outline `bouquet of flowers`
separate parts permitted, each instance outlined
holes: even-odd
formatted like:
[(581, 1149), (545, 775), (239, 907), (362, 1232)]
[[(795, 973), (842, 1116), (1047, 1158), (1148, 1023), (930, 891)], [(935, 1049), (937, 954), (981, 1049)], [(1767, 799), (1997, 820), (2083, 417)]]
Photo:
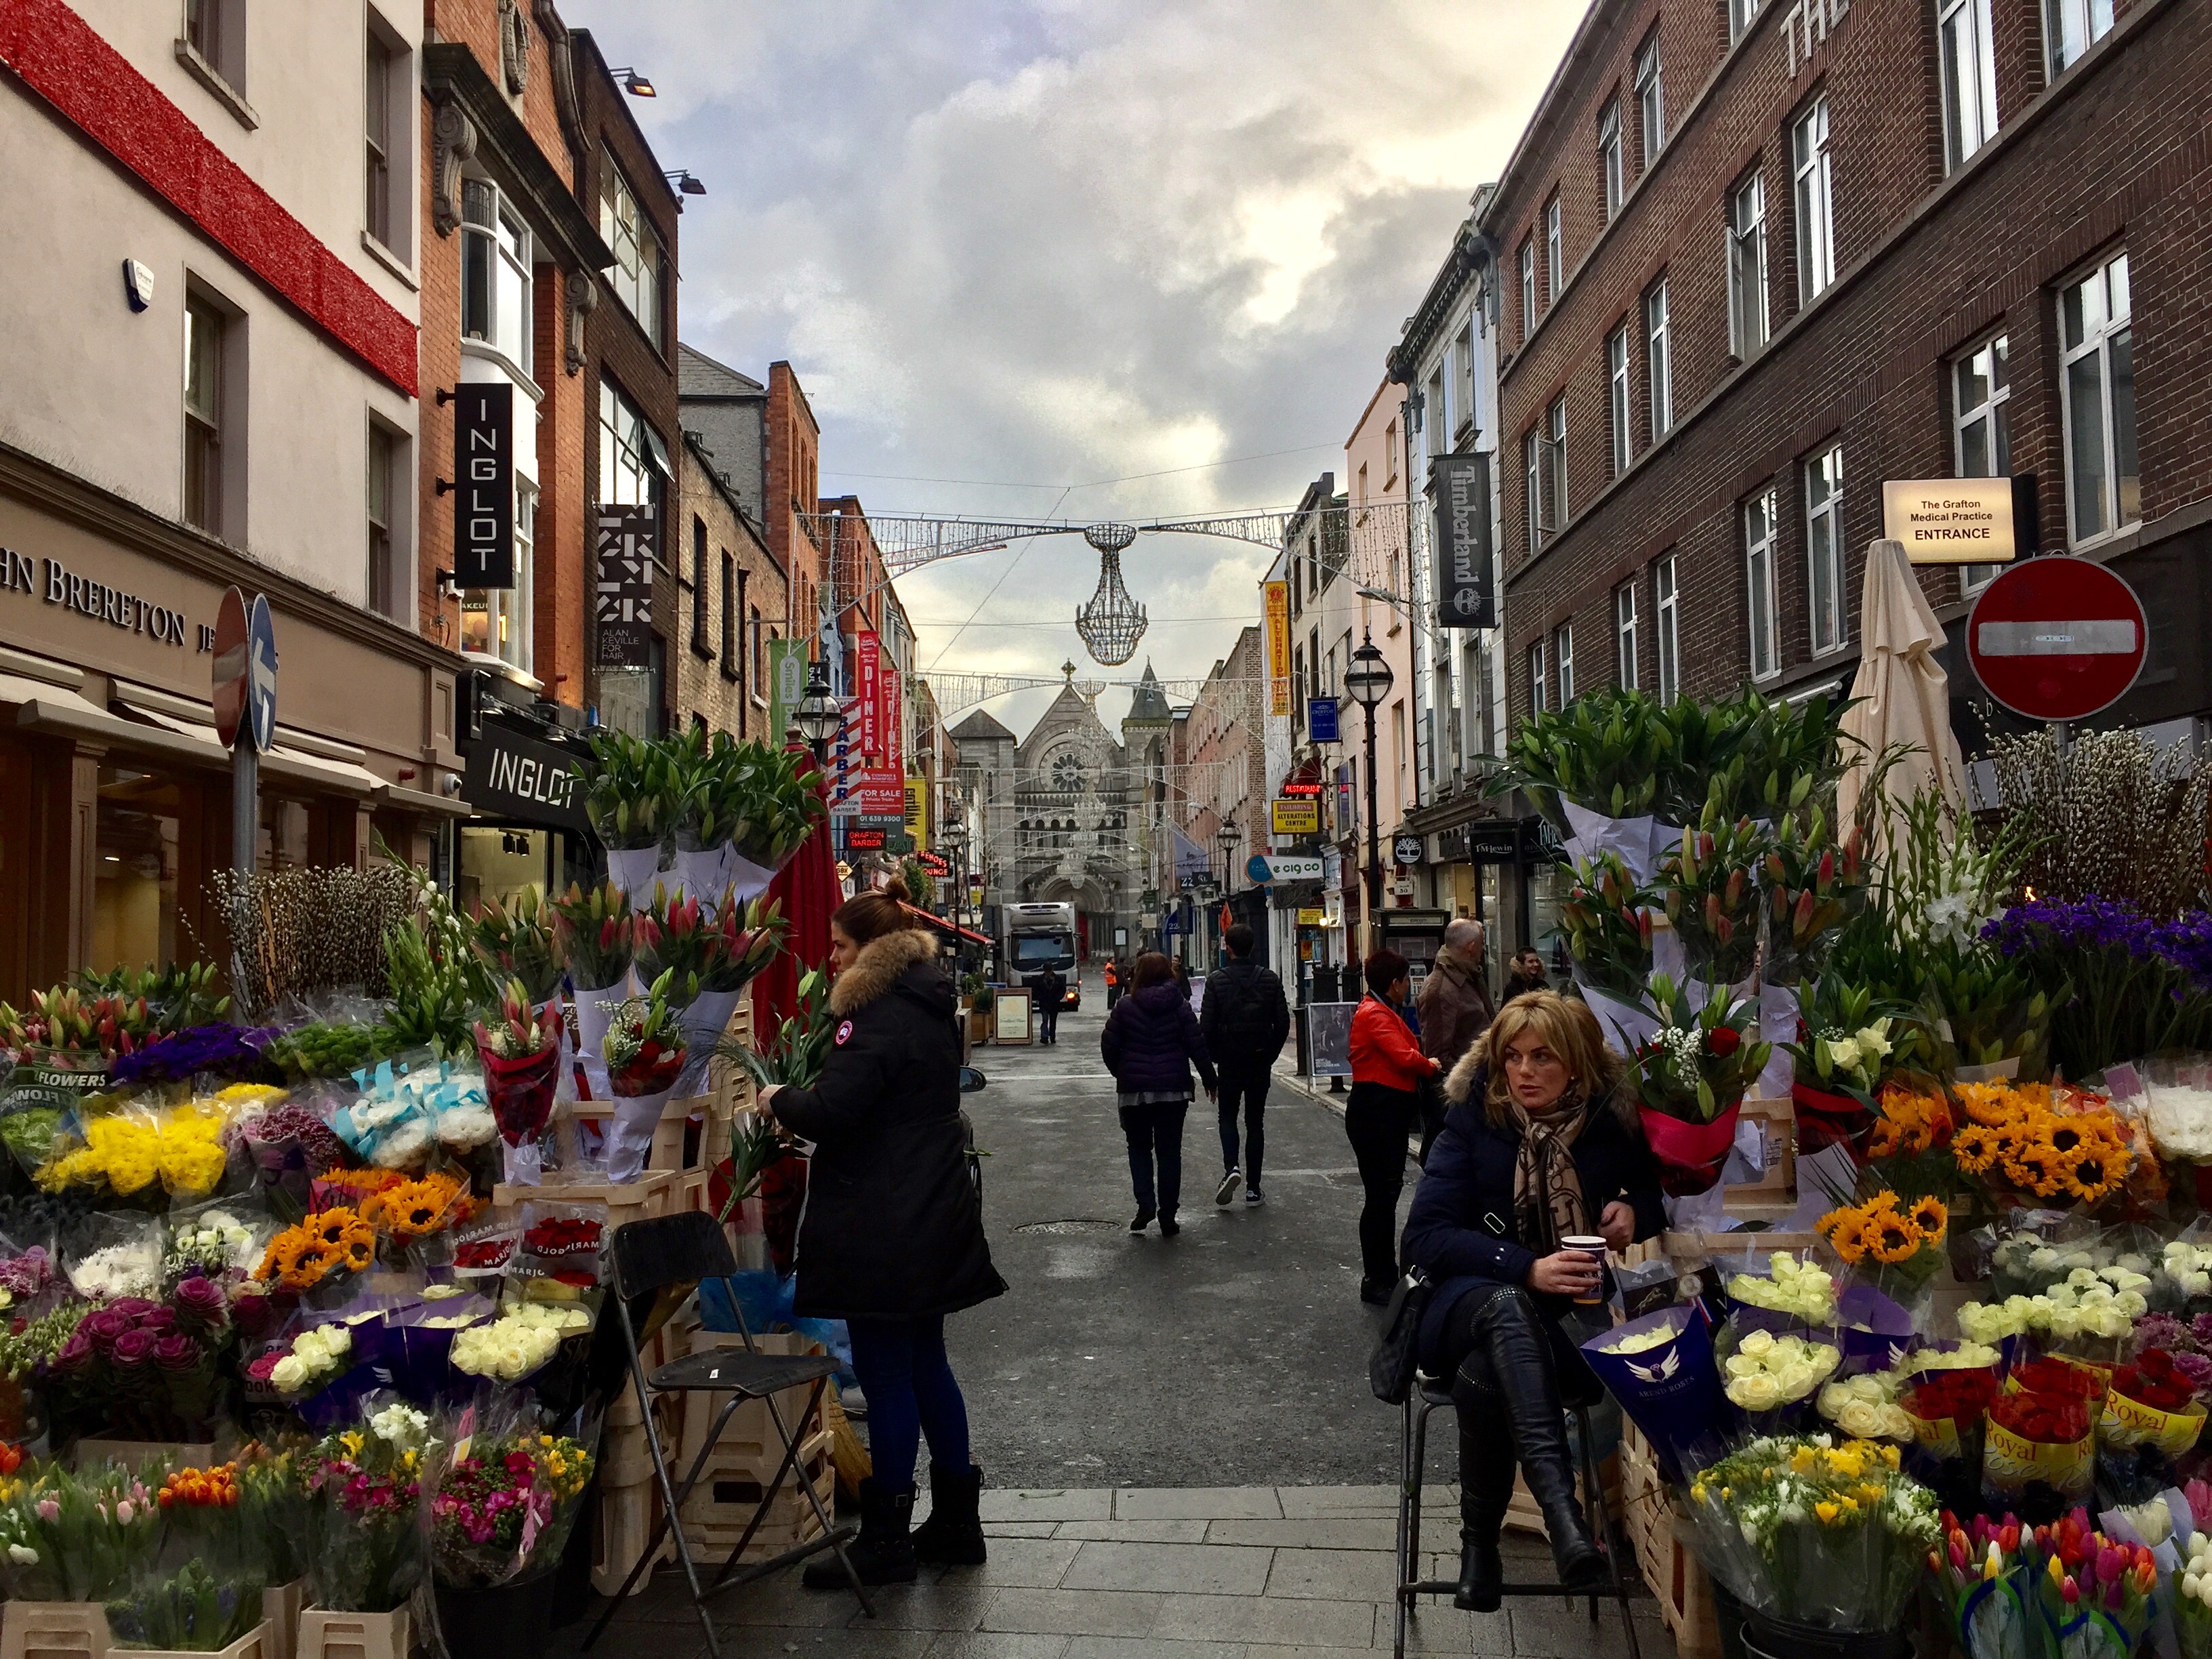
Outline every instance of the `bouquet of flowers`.
[(451, 1353), (452, 1366), (467, 1375), (514, 1384), (526, 1381), (554, 1360), (564, 1341), (574, 1336), (586, 1336), (593, 1328), (593, 1318), (582, 1307), (526, 1301), (513, 1305), (495, 1322), (462, 1330), (453, 1339)]
[(1834, 1372), (1842, 1357), (1838, 1346), (1797, 1335), (1777, 1335), (1767, 1329), (1755, 1328), (1743, 1334), (1721, 1360), (1727, 1399), (1755, 1419), (1766, 1419), (1759, 1431), (1772, 1432), (1774, 1419), (1769, 1416), (1810, 1398)]
[(1901, 1402), (1921, 1452), (1935, 1468), (1934, 1485), (1968, 1505), (1978, 1503), (1984, 1459), (1984, 1431), (1987, 1412), (1998, 1396), (1999, 1386), (1995, 1371), (1985, 1368), (1960, 1368), (1922, 1372), (1904, 1395)]
[(158, 1546), (161, 1520), (155, 1493), (134, 1471), (106, 1464), (71, 1471), (55, 1464), (27, 1468), (10, 1448), (17, 1464), (0, 1478), (0, 1579), (11, 1600), (52, 1601), (104, 1601), (128, 1587), (135, 1572)]
[(2041, 1651), (2040, 1613), (2037, 1604), (2037, 1559), (2032, 1532), (2008, 1513), (1998, 1522), (1978, 1514), (1962, 1522), (1947, 1510), (1942, 1518), (1945, 1535), (1940, 1548), (1930, 1552), (1929, 1565), (1958, 1645), (1967, 1659), (2016, 1659)]
[(1559, 917), (1581, 984), (1614, 999), (1632, 1002), (1640, 996), (1651, 975), (1653, 961), (1652, 912), (1659, 900), (1656, 892), (1639, 883), (1619, 853), (1606, 850), (1574, 864), (1574, 881)]
[(735, 896), (735, 887), (725, 887), (720, 905), (709, 910), (681, 890), (672, 896), (656, 883), (653, 908), (636, 918), (636, 962), (639, 974), (658, 986), (665, 981), (667, 1000), (677, 1011), (688, 1051), (696, 1058), (686, 1070), (690, 1079), (702, 1074), (715, 1042), (721, 1037), (744, 987), (772, 962), (785, 936), (780, 906), (753, 900), (750, 907)]
[(309, 1498), (307, 1575), (314, 1604), (331, 1610), (381, 1612), (404, 1606), (424, 1577), (427, 1543), (420, 1522), (425, 1457), (435, 1444), (428, 1415), (402, 1401), (373, 1395), (362, 1402), (363, 1416), (357, 1424), (325, 1437), (306, 1460), (304, 1482)]
[(2148, 1547), (2124, 1545), (2092, 1528), (2085, 1510), (2076, 1509), (2051, 1526), (2036, 1528), (2037, 1544), (2044, 1557), (2044, 1570), (2035, 1579), (2036, 1596), (2050, 1647), (2063, 1659), (2128, 1659), (2142, 1647), (2153, 1618), (2159, 1568)]
[(1742, 1097), (1765, 1065), (1770, 1046), (1757, 1039), (1757, 1007), (1718, 989), (1699, 1011), (1668, 975), (1659, 975), (1650, 982), (1650, 1004), (1660, 1024), (1633, 1056), (1641, 1120), (1661, 1170), (1662, 1190), (1677, 1197), (1702, 1193), (1714, 1186), (1732, 1146)]
[(1897, 1446), (1820, 1436), (1762, 1437), (1698, 1474), (1688, 1492), (1700, 1556), (1712, 1572), (1747, 1607), (1778, 1620), (1843, 1632), (1881, 1632), (1897, 1629), (1942, 1528), (1933, 1493), (1900, 1473)]
[(646, 997), (629, 1000), (621, 1006), (604, 1039), (602, 1049), (616, 1108), (608, 1148), (608, 1171), (615, 1182), (634, 1181), (642, 1170), (662, 1109), (672, 1092), (688, 1057), (683, 1033), (667, 1003), (668, 974), (656, 980)]
[(329, 1126), (352, 1157), (381, 1168), (399, 1170), (421, 1164), (437, 1144), (459, 1152), (485, 1143), (498, 1131), (485, 1095), (482, 1073), (424, 1054), (410, 1060), (380, 1061), (374, 1070), (356, 1074), (360, 1097), (332, 1112)]
[(2136, 1321), (2132, 1340), (2137, 1358), (2154, 1349), (2166, 1354), (2191, 1384), (2192, 1391), (2212, 1405), (2212, 1315), (2199, 1314), (2186, 1321), (2164, 1312), (2148, 1312)]
[(741, 902), (763, 892), (826, 813), (811, 758), (767, 742), (738, 742), (722, 732), (702, 740), (695, 734), (672, 740), (690, 784), (675, 823), (676, 861), (681, 883), (696, 894), (710, 896), (733, 884)]
[(1947, 1264), (1948, 1210), (1941, 1200), (1929, 1194), (1909, 1201), (1885, 1188), (1858, 1204), (1839, 1206), (1821, 1217), (1815, 1224), (1844, 1264), (1873, 1287), (1903, 1302), (1917, 1296), (1936, 1272)]
[(258, 1559), (265, 1565), (264, 1583), (274, 1587), (287, 1584), (304, 1576), (304, 1543), (307, 1533), (307, 1498), (301, 1474), (303, 1448), (276, 1448), (254, 1441), (242, 1448), (234, 1462), (240, 1510)]
[(1764, 861), (1767, 901), (1767, 947), (1762, 975), (1769, 983), (1798, 985), (1820, 978), (1827, 952), (1844, 925), (1863, 908), (1869, 890), (1860, 831), (1854, 827), (1838, 846), (1832, 841), (1823, 811), (1815, 806), (1802, 833), (1795, 818), (1785, 817)]
[(181, 1280), (167, 1300), (124, 1297), (84, 1317), (49, 1364), (50, 1398), (75, 1419), (78, 1432), (108, 1432), (125, 1438), (179, 1441), (204, 1437), (225, 1406), (219, 1365), (237, 1338), (226, 1294), (217, 1280), (193, 1276)]
[(1902, 1372), (1866, 1372), (1843, 1381), (1830, 1381), (1821, 1385), (1815, 1402), (1820, 1417), (1851, 1438), (1912, 1443), (1916, 1437), (1914, 1419), (1899, 1401), (1908, 1380)]
[(1684, 1471), (1710, 1459), (1715, 1437), (1726, 1414), (1711, 1328), (1697, 1308), (1678, 1304), (1615, 1328), (1581, 1345), (1586, 1361), (1647, 1437), (1669, 1483), (1680, 1484)]
[[(1989, 1408), (1984, 1451), (1983, 1481), (1984, 1498), (1991, 1507), (2014, 1506), (2025, 1515), (2052, 1515), (2088, 1494), (2094, 1478), (2093, 1402), (2094, 1380), (2058, 1363), (2040, 1361), (2017, 1370)], [(2085, 1382), (2092, 1392), (2081, 1392)]]
[(1717, 986), (1737, 985), (1751, 975), (1759, 945), (1759, 874), (1770, 840), (1748, 817), (1729, 823), (1708, 809), (1702, 823), (1685, 829), (1679, 846), (1662, 861), (1660, 871), (1667, 913), (1682, 940), (1686, 963), (1693, 976)]
[(802, 975), (798, 982), (794, 1013), (786, 1018), (768, 1045), (757, 1052), (726, 1038), (716, 1052), (744, 1065), (759, 1087), (780, 1085), (811, 1088), (818, 1079), (836, 1026), (829, 1008), (830, 977), (818, 968)]
[(561, 1026), (556, 1005), (534, 1006), (520, 981), (507, 981), (497, 1023), (491, 1027), (479, 1020), (475, 1033), (491, 1109), (505, 1146), (505, 1172), (507, 1181), (536, 1185), (542, 1168), (539, 1140), (550, 1114), (558, 1082)]
[(1953, 1155), (1961, 1173), (1978, 1181), (1996, 1196), (2014, 1192), (2028, 1194), (2046, 1206), (2094, 1207), (2123, 1188), (2135, 1157), (2130, 1132), (2111, 1110), (2105, 1097), (2087, 1091), (1998, 1081), (1956, 1085), (1956, 1093), (1966, 1121), (1953, 1137)]
[(576, 1519), (595, 1463), (590, 1450), (574, 1438), (531, 1431), (519, 1421), (489, 1429), (478, 1425), (465, 1443), (454, 1436), (458, 1454), (443, 1468), (430, 1507), (432, 1559), (436, 1583), (442, 1587), (484, 1588), (535, 1577), (557, 1564)]
[(492, 901), (477, 910), (472, 927), (471, 945), (481, 962), (500, 983), (521, 988), (516, 1000), (539, 1004), (556, 995), (565, 968), (561, 941), (552, 907), (541, 899), (536, 887), (523, 887), (507, 902)]
[(2157, 1288), (2153, 1293), (2154, 1305), (2190, 1313), (2212, 1310), (2212, 1244), (2185, 1237), (2166, 1242), (2154, 1279)]
[(35, 1174), (39, 1186), (52, 1193), (78, 1187), (127, 1199), (153, 1190), (158, 1182), (162, 1191), (189, 1198), (202, 1198), (213, 1192), (223, 1177), (228, 1158), (222, 1140), (228, 1115), (195, 1101), (165, 1109), (135, 1106), (76, 1116), (73, 1134), (66, 1125), (54, 1138), (51, 1159)]
[(276, 1035), (275, 1029), (243, 1028), (222, 1022), (182, 1030), (173, 1035), (156, 1037), (132, 1054), (118, 1057), (111, 1071), (111, 1083), (117, 1090), (188, 1081), (198, 1078), (249, 1079), (264, 1075), (269, 1064), (264, 1051)]
[(586, 768), (585, 808), (595, 833), (608, 849), (621, 851), (657, 850), (673, 830), (690, 786), (677, 752), (668, 744), (635, 737), (609, 726), (594, 727), (590, 736), (592, 758)]
[(381, 1036), (374, 1025), (348, 1020), (308, 1022), (276, 1036), (267, 1048), (267, 1058), (295, 1082), (345, 1077), (369, 1064), (380, 1055)]
[(221, 1280), (227, 1276), (243, 1276), (259, 1261), (271, 1230), (264, 1219), (242, 1216), (230, 1207), (219, 1203), (173, 1212), (167, 1219), (169, 1243), (161, 1264), (165, 1283), (173, 1287), (187, 1277), (205, 1276)]
[(2168, 1351), (2146, 1347), (2134, 1361), (2114, 1370), (2104, 1396), (2097, 1425), (2098, 1476), (2104, 1491), (2119, 1503), (2142, 1502), (2174, 1483), (2174, 1461), (2195, 1448), (2206, 1424), (2207, 1407), (2196, 1397), (2195, 1385)]
[(1723, 1287), (1728, 1298), (1736, 1304), (1782, 1316), (1785, 1320), (1814, 1329), (1833, 1327), (1837, 1316), (1836, 1288), (1832, 1277), (1819, 1263), (1777, 1251), (1769, 1258), (1767, 1276), (1740, 1272), (1729, 1278)]
[(1871, 993), (1844, 984), (1839, 975), (1829, 975), (1818, 982), (1802, 1018), (1802, 1041), (1782, 1045), (1792, 1059), (1791, 1093), (1798, 1124), (1801, 1149), (1814, 1150), (1832, 1145), (1847, 1145), (1863, 1157), (1876, 1110), (1875, 1096), (1893, 1051), (1893, 1020), (1888, 1017), (1870, 1017)]
[(287, 1347), (275, 1347), (250, 1362), (245, 1370), (249, 1380), (267, 1384), (289, 1401), (297, 1401), (315, 1394), (353, 1365), (353, 1328), (339, 1321), (302, 1329)]
[(173, 1651), (219, 1651), (260, 1624), (266, 1566), (242, 1510), (235, 1465), (228, 1463), (206, 1468), (185, 1468), (170, 1472), (155, 1497), (164, 1527), (157, 1562), (143, 1565), (127, 1595), (107, 1602), (110, 1632), (121, 1644)]
[(253, 1276), (257, 1279), (299, 1294), (334, 1284), (334, 1275), (366, 1272), (375, 1260), (377, 1240), (375, 1230), (354, 1207), (336, 1205), (312, 1214), (301, 1222), (280, 1231), (271, 1240)]

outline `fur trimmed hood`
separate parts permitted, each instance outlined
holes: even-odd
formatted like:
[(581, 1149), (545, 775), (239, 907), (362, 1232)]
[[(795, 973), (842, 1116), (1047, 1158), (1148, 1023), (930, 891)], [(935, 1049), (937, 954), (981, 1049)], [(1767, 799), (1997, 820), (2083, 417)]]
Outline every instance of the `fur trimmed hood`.
[(863, 946), (851, 965), (836, 976), (830, 989), (830, 1004), (831, 1012), (842, 1018), (886, 994), (910, 968), (935, 960), (937, 944), (928, 934), (918, 929), (902, 929), (876, 939)]
[(1453, 1104), (1463, 1103), (1468, 1099), (1475, 1075), (1484, 1067), (1486, 1045), (1479, 1038), (1452, 1067), (1444, 1082), (1444, 1094)]

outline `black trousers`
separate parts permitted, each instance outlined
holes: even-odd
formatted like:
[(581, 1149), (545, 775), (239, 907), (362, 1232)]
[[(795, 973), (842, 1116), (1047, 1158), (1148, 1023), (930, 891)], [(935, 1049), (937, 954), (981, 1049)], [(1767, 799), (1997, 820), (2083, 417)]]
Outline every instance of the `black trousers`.
[(1369, 1082), (1354, 1082), (1347, 1102), (1345, 1125), (1363, 1185), (1364, 1199), (1358, 1225), (1364, 1279), (1386, 1285), (1398, 1278), (1397, 1205), (1403, 1188), (1409, 1136), (1419, 1121), (1417, 1094)]
[(1055, 1043), (1057, 1018), (1060, 1011), (1058, 1003), (1039, 1005), (1039, 1039), (1042, 1043), (1049, 1044)]
[(1118, 1107), (1130, 1164), (1133, 1194), (1140, 1209), (1155, 1210), (1159, 1216), (1174, 1219), (1178, 1211), (1181, 1176), (1182, 1139), (1188, 1101), (1183, 1100)]
[[(1271, 1075), (1269, 1068), (1252, 1062), (1239, 1064), (1218, 1062), (1218, 1115), (1224, 1170), (1241, 1168), (1249, 1189), (1261, 1188), (1264, 1146), (1264, 1110)], [(1243, 1160), (1239, 1163), (1239, 1105), (1243, 1106)]]

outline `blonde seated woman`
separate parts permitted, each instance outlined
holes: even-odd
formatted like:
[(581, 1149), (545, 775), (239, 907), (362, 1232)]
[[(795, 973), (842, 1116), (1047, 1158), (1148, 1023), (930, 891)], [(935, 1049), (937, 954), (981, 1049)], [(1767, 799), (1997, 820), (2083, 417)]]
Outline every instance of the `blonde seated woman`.
[(1450, 1073), (1444, 1088), (1450, 1106), (1415, 1194), (1402, 1237), (1403, 1255), (1437, 1285), (1419, 1332), (1419, 1357), (1426, 1374), (1449, 1377), (1460, 1433), (1462, 1554), (1456, 1607), (1494, 1612), (1504, 1577), (1498, 1544), (1518, 1465), (1543, 1515), (1562, 1586), (1572, 1592), (1605, 1583), (1607, 1570), (1578, 1504), (1559, 1383), (1560, 1366), (1582, 1367), (1576, 1332), (1560, 1326), (1578, 1297), (1602, 1296), (1607, 1270), (1593, 1255), (1560, 1248), (1565, 1237), (1600, 1236), (1616, 1251), (1663, 1229), (1657, 1165), (1641, 1132), (1623, 1060), (1608, 1048), (1587, 1006), (1541, 989), (1516, 997)]

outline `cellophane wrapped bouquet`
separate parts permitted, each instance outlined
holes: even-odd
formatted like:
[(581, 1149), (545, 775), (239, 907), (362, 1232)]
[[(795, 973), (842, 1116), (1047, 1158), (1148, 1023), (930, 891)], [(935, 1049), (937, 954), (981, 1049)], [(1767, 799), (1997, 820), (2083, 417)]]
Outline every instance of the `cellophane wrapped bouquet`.
[(497, 1020), (489, 1025), (480, 1019), (474, 1030), (489, 1101), (504, 1146), (504, 1175), (508, 1182), (536, 1185), (543, 1174), (540, 1139), (554, 1105), (561, 1054), (561, 1026), (557, 1003), (535, 1003), (519, 980), (507, 982)]
[(161, 1522), (161, 1542), (150, 1559), (141, 1563), (126, 1592), (108, 1601), (106, 1610), (112, 1636), (120, 1646), (173, 1651), (217, 1652), (260, 1624), (268, 1563), (241, 1498), (235, 1464), (172, 1469), (162, 1480), (155, 1498)]
[(576, 1520), (595, 1464), (591, 1450), (577, 1438), (544, 1431), (537, 1426), (537, 1413), (520, 1397), (485, 1390), (448, 1425), (441, 1437), (454, 1452), (442, 1460), (429, 1507), (431, 1560), (439, 1587), (482, 1589), (538, 1577), (557, 1564)]
[(125, 1590), (158, 1543), (161, 1527), (157, 1481), (152, 1486), (133, 1470), (105, 1464), (74, 1471), (52, 1463), (31, 1463), (11, 1446), (0, 1455), (0, 1582), (12, 1600), (75, 1602), (103, 1601)]
[(323, 1438), (306, 1458), (305, 1485), (309, 1497), (307, 1576), (314, 1604), (334, 1611), (386, 1612), (404, 1605), (424, 1579), (428, 1560), (422, 1503), (427, 1459), (436, 1441), (429, 1415), (391, 1395), (377, 1394), (365, 1397), (358, 1421)]

